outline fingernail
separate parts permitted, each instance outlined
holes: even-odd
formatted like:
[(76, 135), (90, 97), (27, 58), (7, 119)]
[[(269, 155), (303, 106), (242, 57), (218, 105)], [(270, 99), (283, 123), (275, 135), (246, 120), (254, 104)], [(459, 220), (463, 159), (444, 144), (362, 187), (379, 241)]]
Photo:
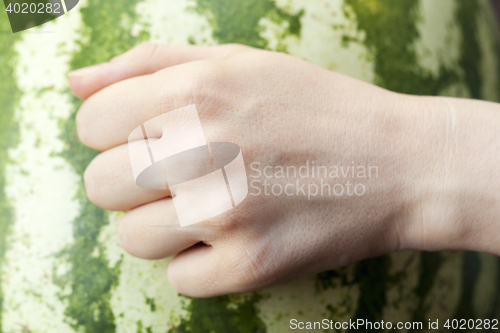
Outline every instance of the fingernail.
[(100, 63), (102, 64), (98, 64), (86, 67), (73, 71), (68, 74), (70, 76), (77, 76), (82, 77), (90, 75), (100, 70), (104, 67), (108, 65), (108, 63)]

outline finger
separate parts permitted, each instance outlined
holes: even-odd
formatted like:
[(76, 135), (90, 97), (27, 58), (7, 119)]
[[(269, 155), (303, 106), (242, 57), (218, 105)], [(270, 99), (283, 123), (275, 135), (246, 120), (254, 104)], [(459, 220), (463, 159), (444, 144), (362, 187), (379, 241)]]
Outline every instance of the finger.
[(77, 130), (81, 142), (94, 149), (102, 151), (126, 143), (131, 132), (146, 121), (167, 112), (187, 105), (193, 101), (193, 89), (191, 85), (190, 73), (194, 72), (198, 75), (210, 75), (202, 73), (207, 70), (203, 64), (199, 64), (196, 68), (190, 68), (190, 72), (180, 67), (169, 69), (168, 80), (162, 80), (156, 75), (142, 76), (122, 81), (105, 88), (93, 95), (83, 103), (78, 112), (76, 119)]
[(137, 46), (128, 51), (123, 54), (113, 58), (110, 62), (87, 67), (74, 71), (69, 74), (70, 87), (74, 94), (81, 99), (85, 99), (96, 92), (105, 87), (122, 80), (143, 75), (151, 74), (164, 68), (198, 60), (218, 59), (223, 58), (236, 50), (245, 47), (241, 45), (229, 44), (218, 46), (174, 45), (166, 45), (150, 43), (145, 43)]
[[(170, 283), (177, 292), (186, 296), (200, 298), (217, 296), (223, 293), (221, 287), (226, 291), (228, 286), (223, 282), (225, 277), (221, 276), (223, 263), (222, 259), (217, 254), (212, 246), (197, 245), (178, 254), (170, 263), (168, 267), (168, 278)], [(218, 285), (222, 283), (222, 286)]]
[[(213, 246), (207, 246), (202, 244), (198, 244), (178, 254), (170, 263), (168, 269), (168, 277), (171, 284), (178, 292), (184, 295), (192, 297), (212, 297), (230, 293), (235, 293), (248, 292), (262, 286), (256, 280), (256, 273), (245, 256), (238, 254), (245, 245), (240, 243), (235, 240), (228, 242), (224, 242), (219, 235), (219, 239), (213, 242)], [(249, 247), (253, 244), (245, 244)]]
[(89, 165), (84, 174), (84, 182), (88, 198), (96, 205), (104, 209), (120, 211), (129, 210), (138, 206), (170, 196), (170, 190), (159, 190), (145, 189), (137, 186), (132, 171), (128, 147), (127, 145), (120, 145), (105, 152), (98, 155)]
[(180, 227), (173, 202), (172, 198), (167, 198), (139, 207), (127, 213), (120, 222), (119, 229), (120, 240), (123, 248), (132, 255), (140, 258), (149, 259), (158, 259), (168, 257), (180, 252), (188, 248), (201, 241), (204, 237), (204, 228), (198, 226)]

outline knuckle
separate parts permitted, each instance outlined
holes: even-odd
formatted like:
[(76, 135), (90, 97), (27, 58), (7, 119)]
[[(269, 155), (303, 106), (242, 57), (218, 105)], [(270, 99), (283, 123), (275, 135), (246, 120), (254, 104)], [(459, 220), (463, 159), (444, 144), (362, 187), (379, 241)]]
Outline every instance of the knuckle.
[(141, 50), (150, 50), (155, 48), (159, 45), (157, 43), (149, 42), (143, 42), (134, 47)]
[[(151, 62), (157, 57), (159, 49), (160, 49), (160, 44), (153, 43), (149, 43), (144, 46), (143, 47), (146, 59), (149, 59), (150, 63)], [(167, 46), (161, 46), (164, 48)], [(168, 54), (168, 52), (165, 53)]]
[(251, 47), (242, 44), (234, 43), (228, 43), (226, 44), (222, 44), (218, 46), (219, 48), (225, 52), (226, 52), (226, 56), (231, 54), (240, 52), (244, 51), (248, 51), (252, 49)]
[(128, 51), (122, 54), (116, 56), (111, 59), (109, 63), (115, 63), (128, 58), (130, 56), (134, 57), (138, 56), (142, 58), (151, 59), (156, 53), (156, 52), (160, 46), (160, 44), (149, 42), (144, 42), (137, 45)]
[(159, 46), (159, 44), (150, 42), (143, 42), (136, 46), (131, 50), (131, 52), (143, 54), (154, 54), (154, 53)]
[(193, 63), (190, 72), (185, 77), (186, 81), (185, 90), (185, 94), (189, 96), (197, 106), (203, 106), (214, 102), (214, 100), (218, 100), (221, 98), (221, 94), (225, 79), (225, 70), (220, 64), (214, 61), (202, 61), (197, 63)]

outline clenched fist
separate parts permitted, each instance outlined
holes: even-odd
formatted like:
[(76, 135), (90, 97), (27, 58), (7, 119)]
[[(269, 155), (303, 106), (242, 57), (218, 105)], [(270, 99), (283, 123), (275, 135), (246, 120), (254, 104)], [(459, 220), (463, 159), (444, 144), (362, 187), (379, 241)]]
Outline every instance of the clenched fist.
[[(78, 134), (83, 144), (102, 152), (89, 164), (84, 177), (89, 200), (104, 209), (128, 211), (120, 224), (119, 232), (123, 247), (134, 256), (153, 259), (175, 256), (168, 267), (168, 279), (181, 294), (199, 297), (249, 291), (304, 275), (337, 268), (359, 260), (403, 249), (435, 250), (470, 249), (500, 253), (497, 239), (500, 210), (499, 160), (500, 142), (498, 131), (500, 113), (496, 104), (447, 98), (421, 97), (397, 94), (321, 68), (288, 55), (236, 45), (225, 45), (210, 47), (143, 44), (107, 62), (70, 73), (70, 86), (75, 95), (85, 100), (77, 115)], [(243, 202), (226, 212), (190, 226), (180, 227), (170, 190), (145, 189), (136, 185), (129, 157), (128, 135), (147, 120), (189, 105), (196, 106), (207, 142), (233, 142), (241, 148), (248, 178), (249, 194)]]

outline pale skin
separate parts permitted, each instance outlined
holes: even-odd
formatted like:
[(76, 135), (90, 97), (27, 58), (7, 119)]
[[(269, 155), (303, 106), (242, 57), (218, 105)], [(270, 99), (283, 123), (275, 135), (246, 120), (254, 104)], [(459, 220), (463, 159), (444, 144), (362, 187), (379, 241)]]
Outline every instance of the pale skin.
[[(195, 297), (207, 297), (231, 293), (253, 291), (269, 285), (286, 282), (300, 276), (338, 268), (363, 259), (406, 249), (431, 251), (450, 250), (471, 250), (500, 254), (500, 104), (474, 100), (397, 94), (319, 67), (288, 55), (237, 45), (226, 45), (210, 47), (142, 44), (106, 63), (72, 72), (69, 77), (71, 88), (75, 95), (85, 100), (77, 115), (77, 128), (80, 139), (85, 145), (103, 152), (90, 163), (83, 176), (89, 200), (107, 210), (128, 211), (120, 223), (119, 233), (123, 248), (135, 257), (157, 259), (175, 256), (168, 266), (168, 279), (179, 293)], [(377, 165), (379, 176), (361, 180), (367, 191), (362, 195), (322, 196), (250, 195), (238, 206), (221, 215), (188, 227), (179, 227), (169, 190), (144, 190), (135, 184), (128, 155), (127, 140), (130, 132), (145, 121), (189, 104), (196, 104), (207, 142), (234, 142), (241, 147), (248, 174), (253, 175), (249, 165), (256, 162), (263, 166), (305, 165), (307, 161), (326, 166)], [(267, 179), (270, 184), (294, 183), (295, 179)], [(345, 179), (325, 179), (330, 185), (345, 183)]]

